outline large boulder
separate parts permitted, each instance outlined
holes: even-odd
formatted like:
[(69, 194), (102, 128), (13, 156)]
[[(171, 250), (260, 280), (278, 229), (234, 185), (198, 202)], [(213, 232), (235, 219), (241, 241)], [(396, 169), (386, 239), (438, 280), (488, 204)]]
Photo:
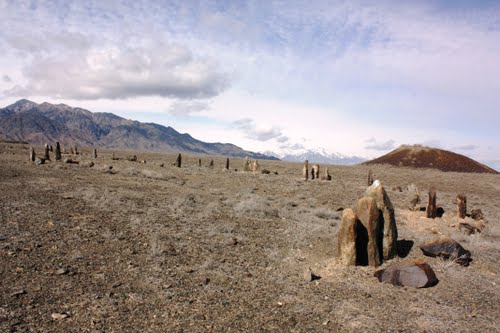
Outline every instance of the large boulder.
[(397, 253), (397, 230), (394, 215), (394, 209), (381, 183), (377, 180), (368, 189), (364, 197), (359, 199), (354, 210), (348, 209), (344, 211), (338, 235), (337, 254), (341, 262), (347, 265), (368, 265), (376, 267), (380, 265), (385, 260), (393, 258)]
[(468, 266), (472, 260), (471, 256), (471, 252), (465, 249), (457, 242), (450, 238), (445, 237), (441, 238), (437, 238), (424, 243), (419, 246), (425, 256), (426, 255), (432, 257), (441, 257), (445, 259), (453, 260), (463, 266)]
[(439, 282), (433, 270), (428, 264), (421, 260), (407, 260), (393, 264), (384, 269), (376, 271), (375, 275), (380, 282), (390, 283), (396, 286), (405, 286), (417, 288), (424, 288), (434, 286)]

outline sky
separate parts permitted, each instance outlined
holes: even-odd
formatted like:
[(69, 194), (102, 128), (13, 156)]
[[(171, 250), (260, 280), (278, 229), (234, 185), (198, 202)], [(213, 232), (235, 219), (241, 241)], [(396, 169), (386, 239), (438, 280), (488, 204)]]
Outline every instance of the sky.
[(293, 1), (188, 1), (112, 1), (57, 1), (0, 0), (0, 108), (23, 98), (38, 102), (62, 103), (96, 112), (112, 112), (125, 118), (171, 126), (200, 140), (211, 142), (229, 142), (251, 151), (298, 152), (307, 149), (324, 149), (329, 152), (373, 158), (388, 152), (402, 144), (419, 144), (451, 150), (472, 157), (500, 171), (500, 1), (383, 1)]

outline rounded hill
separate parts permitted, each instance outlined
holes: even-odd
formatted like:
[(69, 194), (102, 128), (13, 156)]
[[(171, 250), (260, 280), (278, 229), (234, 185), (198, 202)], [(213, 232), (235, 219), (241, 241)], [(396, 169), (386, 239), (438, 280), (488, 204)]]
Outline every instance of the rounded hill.
[(428, 168), (437, 169), (443, 171), (465, 172), (472, 173), (487, 173), (498, 174), (497, 171), (470, 158), (463, 155), (440, 149), (432, 148), (419, 145), (403, 145), (398, 148), (378, 158), (362, 163), (363, 165), (388, 164), (395, 166), (399, 166), (419, 168)]

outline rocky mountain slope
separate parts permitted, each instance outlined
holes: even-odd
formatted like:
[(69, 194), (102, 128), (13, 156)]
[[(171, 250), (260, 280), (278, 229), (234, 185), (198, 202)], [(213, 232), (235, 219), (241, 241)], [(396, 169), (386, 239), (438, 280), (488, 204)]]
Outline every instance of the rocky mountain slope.
[(242, 157), (248, 157), (258, 159), (277, 159), (273, 157), (244, 150), (232, 144), (224, 143), (209, 143), (198, 140), (186, 133), (182, 134), (172, 128), (153, 123), (146, 123), (125, 119), (111, 113), (94, 113), (81, 108), (74, 108), (63, 104), (37, 103), (24, 99), (0, 110), (0, 138), (7, 140), (25, 141), (34, 144), (53, 143), (57, 141), (64, 145), (88, 146), (153, 151), (164, 151)]
[(366, 165), (383, 164), (388, 164), (396, 166), (400, 166), (420, 168), (428, 168), (437, 169), (443, 171), (468, 172), (477, 173), (487, 173), (498, 174), (497, 171), (470, 158), (463, 155), (444, 150), (416, 145), (403, 145), (395, 150), (387, 154), (373, 160), (362, 163)]

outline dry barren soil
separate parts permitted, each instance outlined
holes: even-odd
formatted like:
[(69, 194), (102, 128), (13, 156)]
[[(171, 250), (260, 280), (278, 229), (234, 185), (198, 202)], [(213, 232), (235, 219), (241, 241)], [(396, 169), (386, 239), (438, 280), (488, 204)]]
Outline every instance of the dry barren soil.
[[(208, 168), (210, 158), (202, 157), (203, 167), (198, 166), (198, 156), (183, 156), (183, 168), (174, 168), (175, 154), (135, 153), (143, 163), (111, 159), (112, 150), (100, 151), (97, 159), (91, 158), (91, 149), (84, 149), (80, 155), (62, 155), (81, 162), (76, 165), (53, 161), (39, 167), (28, 161), (29, 145), (2, 143), (0, 149), (0, 332), (496, 332), (500, 331), (500, 175), (456, 173), (381, 166), (329, 166), (333, 181), (303, 181), (300, 164), (261, 161), (261, 167), (279, 174), (242, 172), (243, 159), (231, 159), (231, 171), (224, 170), (225, 158), (214, 157), (214, 168)], [(382, 266), (409, 258), (423, 258), (435, 271), (440, 283), (422, 290), (379, 283), (372, 267), (342, 267), (335, 259), (336, 238), (342, 209), (352, 207), (365, 191), (369, 167), (382, 183), (395, 207), (399, 239), (412, 248)], [(467, 268), (442, 259), (424, 257), (418, 245), (437, 236), (450, 236), (472, 252), (473, 263)], [(412, 212), (407, 208), (410, 200), (405, 189), (410, 182), (416, 184), (425, 199), (429, 186), (436, 185), (437, 203), (446, 210), (441, 219), (427, 219), (423, 211)], [(482, 227), (482, 233), (467, 236), (459, 229), (454, 200), (460, 191), (467, 195), (469, 209), (480, 208), (485, 216), (483, 221), (464, 220)], [(114, 151), (115, 156), (123, 158), (135, 152)], [(312, 281), (306, 278), (309, 270), (322, 278)], [(87, 167), (85, 161), (93, 161), (94, 167)], [(35, 147), (39, 156), (43, 149)]]

